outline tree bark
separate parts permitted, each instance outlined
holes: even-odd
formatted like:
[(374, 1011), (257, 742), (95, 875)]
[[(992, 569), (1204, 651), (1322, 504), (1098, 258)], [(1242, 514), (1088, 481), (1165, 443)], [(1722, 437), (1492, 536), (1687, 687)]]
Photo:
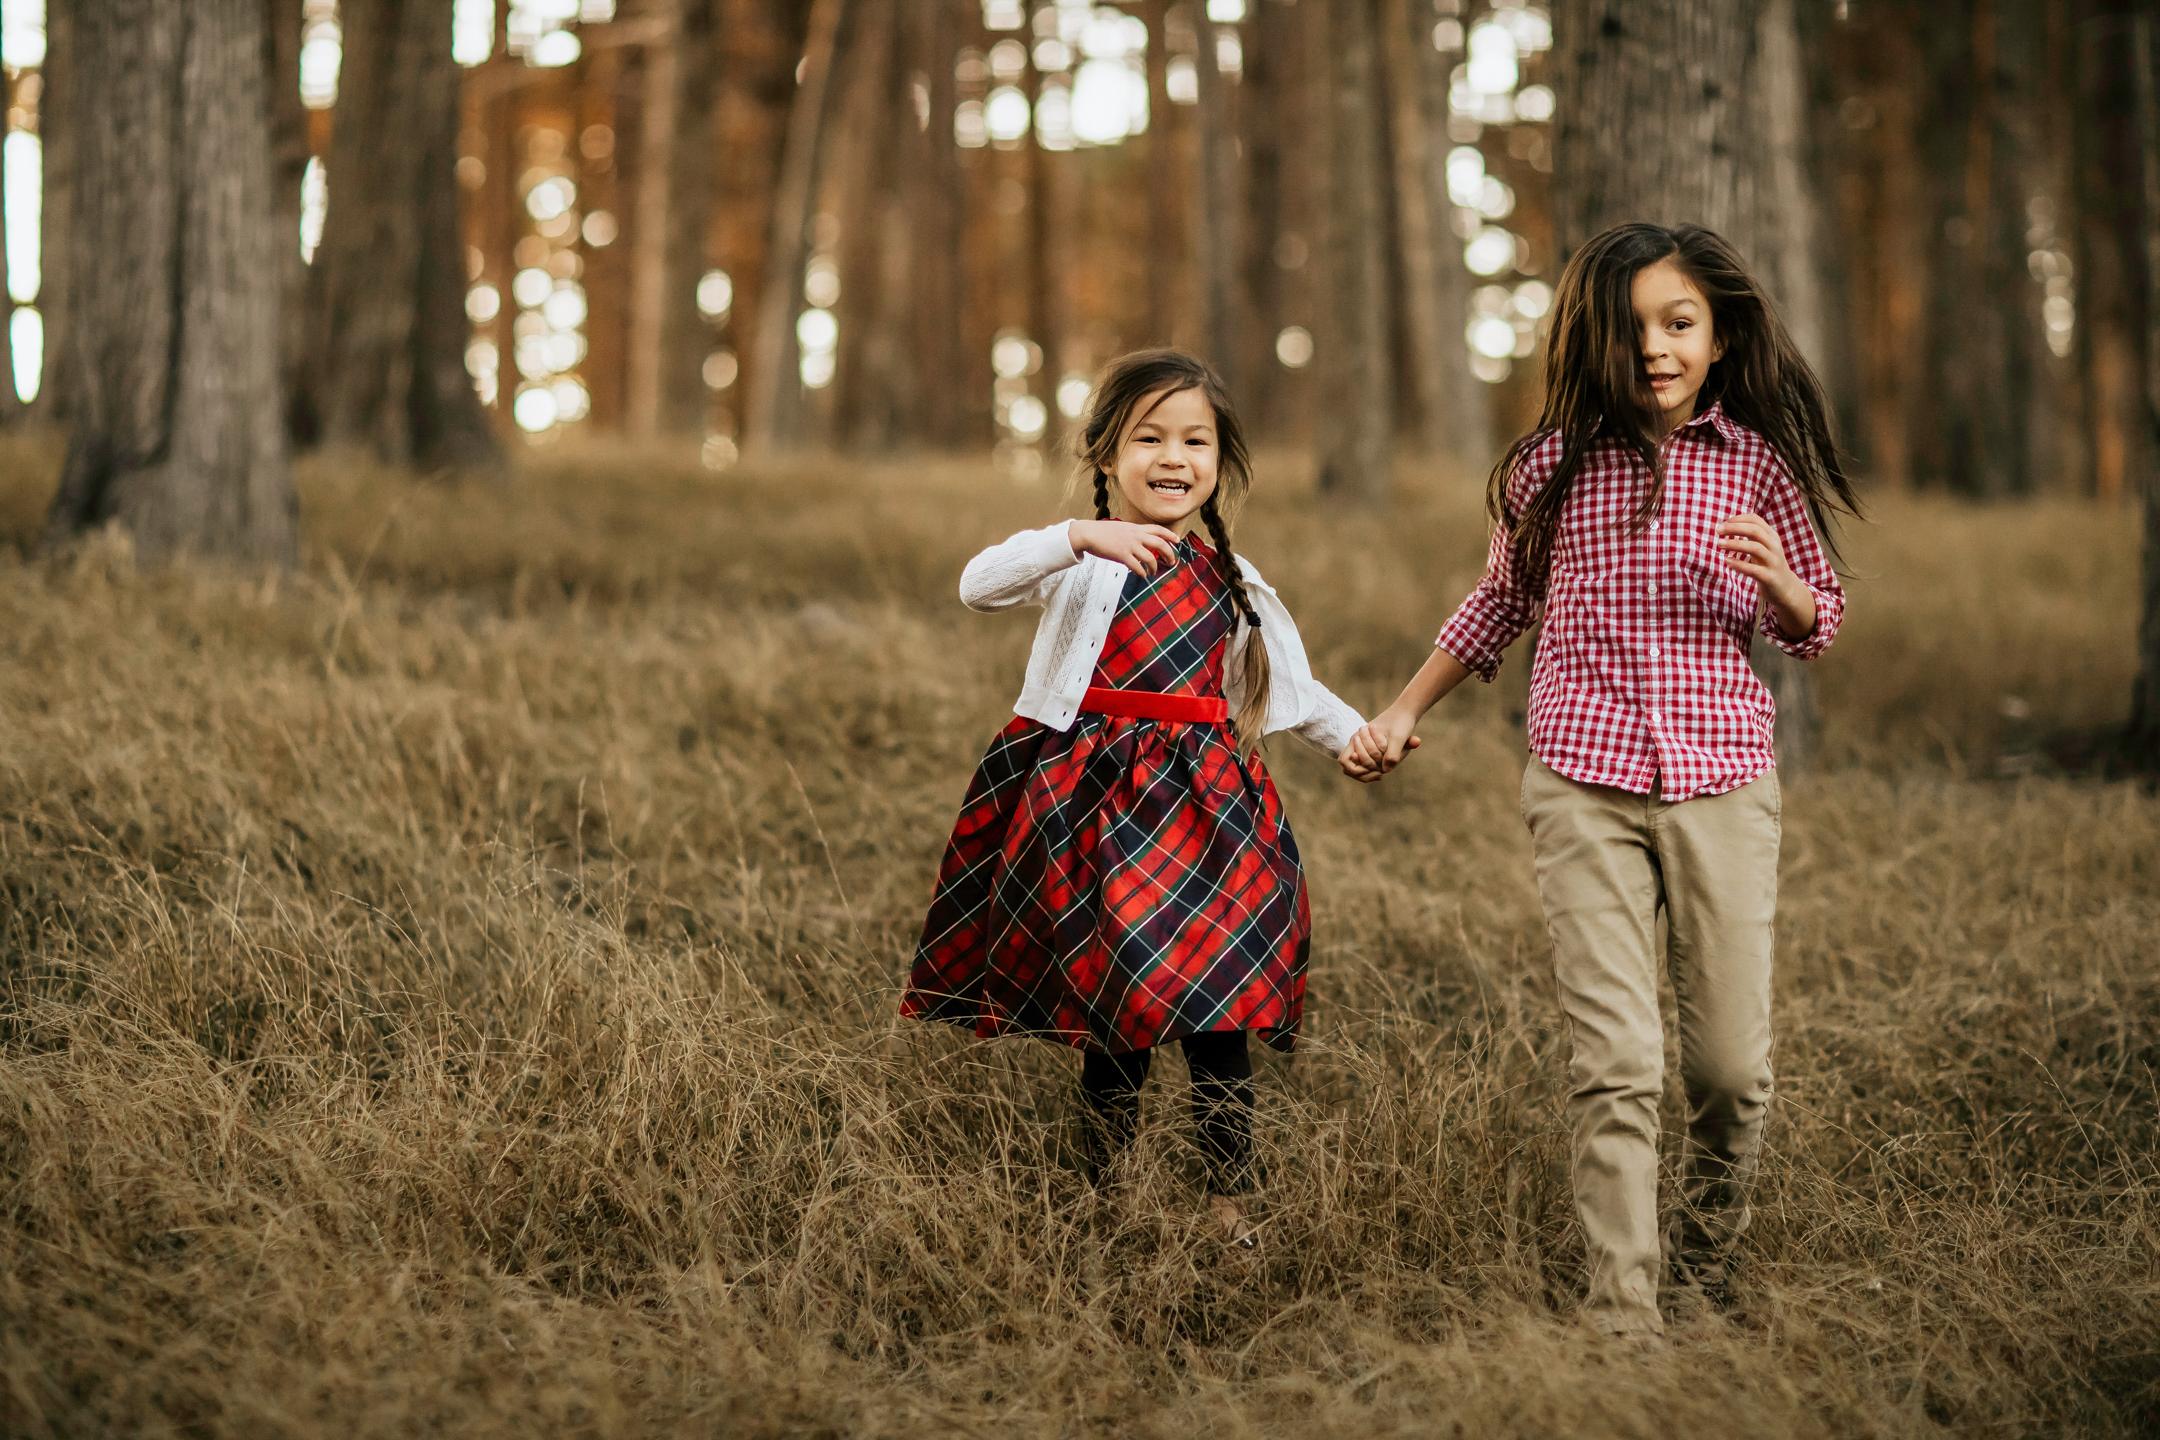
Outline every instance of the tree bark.
[(311, 347), (308, 306), (309, 265), (301, 252), (299, 239), (305, 172), (310, 159), (308, 112), (299, 94), (299, 58), (304, 12), (303, 0), (266, 0), (263, 54), (268, 94), (267, 116), (272, 174), (273, 256), (280, 287), (279, 373), (281, 394), (285, 397), (289, 440), (301, 445), (314, 443), (316, 425), (304, 402)]
[(456, 174), (459, 76), (450, 48), (452, 0), (343, 0), (343, 54), (333, 135), (327, 165), (329, 203), (315, 267), (315, 403), (324, 444), (365, 446), (390, 463), (484, 471), (502, 466), (501, 450), (464, 365), (466, 255), (460, 233)]
[(1316, 76), (1325, 96), (1327, 203), (1322, 314), (1316, 318), (1317, 470), (1319, 485), (1369, 507), (1384, 505), (1391, 491), (1390, 463), (1396, 410), (1389, 338), (1385, 135), (1376, 0), (1325, 0), (1325, 58)]
[(717, 151), (716, 114), (720, 91), (719, 0), (674, 0), (668, 41), (648, 51), (638, 187), (627, 386), (627, 427), (633, 435), (703, 435), (712, 405), (701, 371), (713, 334), (695, 304), (695, 288), (708, 265)]
[[(1823, 349), (1812, 172), (1804, 157), (1804, 71), (1792, 0), (1563, 0), (1555, 15), (1556, 91), (1571, 98), (1557, 116), (1554, 185), (1560, 242), (1564, 255), (1610, 225), (1631, 221), (1702, 224), (1724, 235), (1746, 256), (1804, 348)], [(1777, 702), (1777, 762), (1789, 774), (1806, 769), (1816, 747), (1819, 723), (1810, 670), (1765, 643), (1752, 649), (1751, 662)]]
[(1146, 60), (1149, 99), (1146, 141), (1148, 228), (1146, 266), (1148, 309), (1140, 343), (1151, 346), (1171, 345), (1176, 339), (1184, 256), (1185, 180), (1177, 145), (1175, 107), (1169, 98), (1167, 81), (1171, 25), (1169, 0), (1146, 0), (1140, 12), (1150, 32)]
[(195, 554), (288, 565), (296, 552), (295, 504), (285, 452), (275, 352), (263, 339), (278, 334), (278, 276), (273, 260), (271, 174), (264, 116), (263, 16), (254, 7), (191, 4), (188, 0), (70, 0), (57, 6), (66, 72), (89, 80), (66, 95), (61, 121), (73, 137), (74, 220), (100, 243), (50, 256), (68, 276), (73, 434), (47, 531), (53, 542), (111, 521), (130, 531), (140, 555), (153, 558)]
[[(2131, 37), (2142, 188), (2142, 256), (2146, 297), (2145, 373), (2144, 398), (2148, 431), (2160, 431), (2160, 306), (2152, 298), (2160, 295), (2160, 56), (2155, 53), (2160, 25), (2149, 10), (2134, 17)], [(2149, 466), (2142, 477), (2144, 525), (2137, 675), (2133, 689), (2129, 721), (2122, 742), (2122, 758), (2133, 767), (2148, 772), (2160, 770), (2160, 472)]]
[(1191, 187), (1193, 233), (1200, 293), (1200, 351), (1224, 378), (1232, 395), (1244, 393), (1243, 339), (1248, 305), (1240, 277), (1245, 213), (1243, 178), (1238, 149), (1240, 97), (1236, 85), (1221, 73), (1218, 61), (1217, 27), (1203, 18), (1197, 21), (1199, 40), (1195, 63), (1198, 86), (1198, 183)]
[(917, 438), (936, 446), (955, 447), (967, 438), (968, 408), (962, 386), (968, 371), (962, 356), (960, 249), (962, 180), (952, 126), (958, 98), (954, 70), (959, 30), (950, 4), (901, 6), (901, 42), (910, 68), (909, 85), (921, 84), (927, 92), (927, 120), (903, 119), (901, 190), (910, 224), (913, 365), (902, 367), (913, 402), (902, 410)]
[(868, 398), (868, 347), (876, 340), (885, 189), (896, 132), (890, 96), (897, 0), (854, 0), (837, 48), (828, 103), (831, 111), (821, 146), (811, 228), (825, 231), (818, 246), (837, 265), (842, 289), (830, 306), (838, 325), (834, 376), (823, 389), (806, 396), (802, 439), (815, 447), (848, 442), (864, 416), (857, 403)]
[(674, 106), (675, 138), (669, 154), (668, 202), (663, 280), (666, 297), (660, 319), (659, 429), (665, 433), (703, 437), (711, 408), (711, 396), (700, 372), (712, 341), (712, 329), (695, 305), (695, 288), (708, 265), (717, 149), (716, 116), (719, 82), (718, 0), (680, 0), (674, 48), (677, 91)]
[(1422, 7), (1413, 9), (1406, 0), (1382, 0), (1398, 252), (1403, 273), (1418, 433), (1424, 448), (1482, 469), (1491, 446), (1488, 398), (1470, 370), (1461, 332), (1468, 308), (1469, 275), (1447, 242), (1449, 204), (1446, 187), (1444, 139), (1436, 143), (1437, 126), (1444, 121), (1446, 79), (1429, 39), (1430, 19)]
[(772, 229), (767, 249), (745, 423), (745, 448), (762, 455), (795, 447), (800, 409), (795, 328), (817, 169), (830, 111), (826, 95), (847, 0), (814, 0), (776, 191)]

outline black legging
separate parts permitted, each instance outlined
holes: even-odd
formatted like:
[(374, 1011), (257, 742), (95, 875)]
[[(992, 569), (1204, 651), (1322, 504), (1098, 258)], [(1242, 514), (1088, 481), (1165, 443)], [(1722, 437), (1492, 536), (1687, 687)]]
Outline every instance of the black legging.
[[(1220, 1194), (1240, 1194), (1250, 1187), (1251, 1128), (1253, 1105), (1252, 1072), (1245, 1031), (1189, 1035), (1181, 1040), (1192, 1078), (1192, 1105), (1198, 1140), (1206, 1161), (1210, 1192)], [(1140, 1108), (1139, 1091), (1147, 1075), (1153, 1051), (1145, 1049), (1119, 1054), (1085, 1054), (1080, 1083), (1090, 1113), (1094, 1159), (1104, 1164), (1131, 1142), (1137, 1126)]]

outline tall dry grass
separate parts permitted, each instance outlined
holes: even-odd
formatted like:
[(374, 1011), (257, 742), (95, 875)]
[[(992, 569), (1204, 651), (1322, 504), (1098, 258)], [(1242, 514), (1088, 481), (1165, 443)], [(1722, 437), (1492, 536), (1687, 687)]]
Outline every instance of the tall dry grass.
[[(892, 1007), (943, 836), (973, 763), (1015, 692), (1033, 621), (962, 612), (952, 583), (972, 549), (1057, 508), (970, 465), (802, 466), (710, 477), (674, 453), (547, 452), (506, 490), (440, 488), (348, 464), (305, 472), (306, 566), (286, 578), (138, 568), (108, 539), (61, 559), (25, 559), (55, 457), (22, 443), (0, 454), (0, 626), (0, 1224), (0, 1429), (16, 1435), (1619, 1435), (2141, 1434), (2160, 1422), (2160, 1179), (2155, 1179), (2160, 803), (2139, 789), (2016, 773), (2039, 733), (2114, 715), (2130, 678), (2132, 539), (2120, 515), (2060, 504), (1984, 510), (1893, 500), (1851, 542), (1853, 618), (1820, 672), (1828, 727), (1823, 770), (1789, 786), (1779, 975), (1779, 1087), (1742, 1322), (1696, 1324), (1659, 1355), (1610, 1351), (1567, 1323), (1576, 1268), (1556, 1099), (1564, 1052), (1516, 807), (1522, 667), (1446, 706), (1407, 769), (1366, 791), (1290, 744), (1272, 754), (1313, 880), (1317, 929), (1305, 1047), (1262, 1068), (1265, 1264), (1238, 1268), (1200, 1212), (1172, 1073), (1149, 1091), (1150, 1126), (1119, 1188), (1092, 1194), (1070, 1172), (1072, 1056), (895, 1020)], [(1384, 522), (1339, 511), (1272, 462), (1242, 541), (1294, 605), (1322, 676), (1367, 708), (1390, 695), (1482, 558), (1473, 484), (1423, 480)]]

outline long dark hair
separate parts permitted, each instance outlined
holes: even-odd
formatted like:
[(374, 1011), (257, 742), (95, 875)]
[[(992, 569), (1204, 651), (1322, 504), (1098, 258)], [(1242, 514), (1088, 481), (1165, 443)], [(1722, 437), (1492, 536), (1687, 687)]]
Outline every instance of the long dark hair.
[(1097, 382), (1075, 449), (1081, 470), (1091, 471), (1096, 519), (1113, 519), (1111, 476), (1128, 433), (1161, 401), (1186, 390), (1198, 390), (1213, 409), (1218, 449), (1217, 485), (1199, 511), (1212, 539), (1215, 559), (1230, 596), (1250, 629), (1243, 655), (1243, 704), (1236, 724), (1240, 747), (1257, 746), (1264, 735), (1271, 671), (1257, 612), (1243, 584), (1232, 547), (1231, 524), (1249, 494), (1252, 482), (1251, 459), (1238, 413), (1219, 375), (1200, 358), (1175, 349), (1151, 349), (1128, 353), (1109, 362)]
[[(1662, 504), (1664, 475), (1657, 444), (1660, 410), (1637, 339), (1631, 286), (1642, 269), (1670, 259), (1708, 301), (1713, 337), (1724, 346), (1697, 396), (1698, 411), (1716, 401), (1735, 422), (1762, 435), (1789, 467), (1824, 544), (1837, 554), (1830, 523), (1834, 513), (1861, 516), (1861, 505), (1833, 440), (1824, 389), (1732, 245), (1705, 227), (1629, 223), (1606, 229), (1569, 259), (1559, 283), (1545, 365), (1546, 398), (1536, 428), (1510, 448), (1488, 477), (1487, 508), (1496, 525), (1507, 528), (1517, 568), (1534, 594), (1544, 591), (1563, 508), (1588, 455), (1600, 442), (1623, 445), (1641, 460), (1649, 478), (1632, 523), (1645, 526)], [(1517, 514), (1509, 514), (1508, 483), (1529, 453), (1556, 435), (1561, 438), (1561, 457), (1550, 478)]]

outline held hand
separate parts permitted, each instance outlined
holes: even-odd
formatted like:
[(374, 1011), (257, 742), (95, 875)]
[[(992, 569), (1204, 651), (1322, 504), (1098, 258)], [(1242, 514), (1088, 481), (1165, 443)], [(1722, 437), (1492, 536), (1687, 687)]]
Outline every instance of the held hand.
[(1159, 566), (1172, 560), (1178, 540), (1175, 534), (1163, 526), (1110, 520), (1074, 520), (1068, 528), (1068, 540), (1076, 553), (1093, 555), (1123, 565), (1142, 578), (1151, 578)]
[(1397, 766), (1409, 751), (1420, 747), (1421, 741), (1411, 731), (1412, 721), (1390, 710), (1377, 717), (1357, 732), (1338, 758), (1344, 774), (1365, 783), (1375, 783)]
[(1758, 515), (1743, 512), (1721, 521), (1717, 531), (1717, 547), (1727, 566), (1754, 581), (1777, 619), (1779, 627), (1789, 638), (1804, 638), (1813, 628), (1815, 616), (1814, 596), (1791, 568), (1776, 530)]

